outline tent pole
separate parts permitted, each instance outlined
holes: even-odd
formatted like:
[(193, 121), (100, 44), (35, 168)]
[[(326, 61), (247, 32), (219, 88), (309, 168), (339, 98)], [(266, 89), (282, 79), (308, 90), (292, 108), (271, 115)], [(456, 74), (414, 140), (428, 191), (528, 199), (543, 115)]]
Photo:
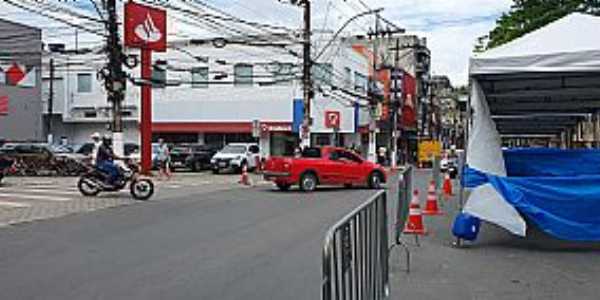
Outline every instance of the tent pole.
[[(473, 79), (469, 78), (468, 85), (468, 97), (466, 107), (466, 112), (464, 128), (463, 127), (464, 133), (463, 135), (464, 139), (464, 150), (463, 154), (460, 158), (459, 164), (460, 168), (459, 173), (459, 182), (460, 186), (459, 193), (459, 213), (462, 212), (464, 205), (464, 194), (465, 190), (462, 182), (463, 176), (463, 171), (466, 164), (466, 160), (468, 148), (469, 140), (469, 136), (471, 120), (471, 109), (472, 81)], [(454, 246), (457, 247), (462, 247), (462, 239), (457, 237)]]

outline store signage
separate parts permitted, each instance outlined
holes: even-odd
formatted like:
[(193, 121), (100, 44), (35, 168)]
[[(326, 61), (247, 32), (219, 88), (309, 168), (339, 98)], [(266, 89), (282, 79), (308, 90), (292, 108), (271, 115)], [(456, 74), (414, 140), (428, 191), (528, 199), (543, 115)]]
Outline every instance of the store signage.
[(263, 132), (291, 132), (292, 130), (292, 126), (290, 125), (276, 125), (262, 124), (261, 127)]
[(325, 127), (328, 128), (339, 128), (341, 123), (340, 111), (326, 111), (325, 114)]
[(161, 52), (166, 51), (167, 22), (166, 15), (166, 11), (148, 6), (135, 3), (131, 1), (125, 4), (125, 23), (124, 34), (125, 46), (135, 48), (139, 48)]

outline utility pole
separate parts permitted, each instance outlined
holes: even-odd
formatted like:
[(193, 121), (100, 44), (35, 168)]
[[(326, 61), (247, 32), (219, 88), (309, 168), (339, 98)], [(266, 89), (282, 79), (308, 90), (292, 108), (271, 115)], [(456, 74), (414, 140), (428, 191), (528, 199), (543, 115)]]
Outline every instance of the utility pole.
[(303, 51), (303, 113), (304, 111), (303, 122), (301, 132), (301, 145), (304, 147), (310, 147), (311, 142), (310, 131), (310, 127), (312, 124), (312, 119), (310, 115), (311, 101), (313, 90), (312, 92), (311, 63), (311, 7), (310, 0), (304, 0), (301, 2), (304, 6), (304, 28)]
[(373, 42), (372, 57), (373, 64), (372, 67), (373, 69), (372, 76), (369, 88), (371, 89), (370, 94), (371, 98), (370, 105), (370, 117), (371, 115), (369, 126), (369, 137), (368, 154), (367, 159), (375, 163), (377, 159), (376, 150), (376, 139), (377, 117), (376, 113), (377, 107), (377, 101), (375, 92), (377, 85), (376, 86), (377, 79), (378, 65), (377, 63), (378, 53), (379, 25), (379, 16), (378, 12), (375, 16), (375, 32), (371, 35), (374, 36)]
[(109, 76), (105, 80), (105, 85), (107, 92), (108, 100), (112, 105), (112, 122), (111, 127), (113, 139), (113, 149), (118, 156), (123, 156), (123, 129), (121, 109), (122, 102), (124, 98), (125, 82), (125, 78), (122, 66), (122, 49), (118, 32), (118, 27), (116, 11), (116, 0), (105, 0), (105, 5), (108, 15), (108, 21), (106, 25), (108, 33), (107, 44), (108, 57), (109, 59), (108, 69)]
[(402, 135), (398, 124), (399, 120), (402, 120), (401, 112), (404, 105), (401, 91), (402, 87), (402, 82), (403, 72), (401, 72), (399, 64), (400, 62), (400, 39), (396, 37), (396, 43), (395, 48), (390, 49), (395, 51), (394, 64), (394, 69), (392, 70), (392, 74), (394, 85), (394, 93), (393, 98), (391, 102), (392, 113), (391, 117), (392, 129), (392, 148), (391, 161), (392, 167), (397, 167), (399, 159), (398, 158), (398, 138)]
[(53, 105), (54, 91), (54, 83), (55, 77), (54, 73), (55, 71), (54, 60), (52, 57), (49, 62), (49, 67), (50, 77), (49, 88), (48, 103), (47, 112), (48, 116), (46, 120), (46, 125), (47, 141), (49, 144), (53, 143), (52, 126)]
[[(368, 160), (375, 162), (377, 157), (376, 153), (377, 121), (377, 117), (376, 113), (378, 104), (379, 104), (378, 95), (376, 95), (379, 69), (379, 64), (378, 60), (379, 52), (379, 37), (391, 36), (395, 34), (401, 34), (405, 32), (405, 30), (401, 28), (389, 29), (391, 28), (383, 29), (380, 28), (380, 18), (379, 13), (375, 13), (375, 31), (368, 33), (369, 38), (373, 39), (372, 60), (373, 65), (372, 67), (373, 71), (369, 88), (370, 100), (370, 112), (371, 118), (369, 126), (369, 141)], [(396, 157), (395, 150), (397, 150), (393, 142), (391, 146), (393, 150), (391, 154), (392, 164), (395, 167)], [(395, 111), (392, 115), (392, 122), (396, 125)], [(394, 101), (392, 101), (392, 111), (394, 108)], [(385, 64), (384, 60), (381, 64)], [(384, 94), (386, 92), (380, 91)]]

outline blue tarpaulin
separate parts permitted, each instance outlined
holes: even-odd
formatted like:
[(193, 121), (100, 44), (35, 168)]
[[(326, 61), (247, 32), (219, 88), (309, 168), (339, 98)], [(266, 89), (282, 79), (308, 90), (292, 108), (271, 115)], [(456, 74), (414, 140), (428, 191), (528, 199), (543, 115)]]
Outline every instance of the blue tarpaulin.
[[(534, 222), (541, 230), (559, 239), (575, 241), (600, 241), (600, 174), (594, 175), (530, 177), (509, 177), (490, 175), (471, 168), (465, 168), (464, 181), (465, 187), (473, 188), (489, 182), (502, 195), (504, 199), (530, 220)], [(586, 166), (579, 165), (579, 169), (586, 169)], [(576, 166), (570, 166), (569, 170), (575, 170)], [(527, 162), (534, 165), (537, 160)], [(564, 170), (558, 167), (559, 171)]]
[(508, 177), (557, 176), (571, 176), (594, 175), (600, 175), (600, 152), (596, 149), (587, 149), (565, 150), (553, 148), (524, 148), (518, 149), (503, 150), (503, 154)]

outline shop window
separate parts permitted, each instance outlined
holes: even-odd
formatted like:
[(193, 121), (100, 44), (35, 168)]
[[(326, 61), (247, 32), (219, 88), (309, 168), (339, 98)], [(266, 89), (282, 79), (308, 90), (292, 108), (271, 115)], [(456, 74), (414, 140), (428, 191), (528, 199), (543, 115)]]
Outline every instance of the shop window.
[(344, 69), (344, 87), (348, 89), (352, 89), (353, 87), (352, 75), (352, 71), (350, 68), (346, 67)]
[(164, 88), (166, 85), (167, 79), (167, 75), (166, 66), (159, 65), (155, 65), (153, 68), (151, 76), (152, 84), (153, 87), (158, 88)]
[(234, 67), (234, 85), (239, 86), (248, 86), (252, 85), (253, 81), (253, 69), (252, 65), (246, 64), (236, 64)]
[(317, 134), (313, 134), (314, 138), (314, 143), (318, 146), (327, 146), (331, 145), (331, 135), (329, 134), (324, 134), (321, 133)]
[(88, 73), (79, 73), (81, 74), (77, 74), (77, 92), (80, 93), (91, 93), (92, 91), (92, 75)]
[(358, 72), (355, 72), (354, 75), (354, 90), (361, 93), (366, 93), (366, 89), (368, 81), (368, 77)]
[(289, 85), (293, 81), (295, 76), (294, 71), (294, 64), (290, 63), (276, 63), (271, 66), (272, 70), (273, 78), (274, 83), (278, 85)]
[(314, 79), (318, 84), (325, 85), (331, 85), (332, 83), (332, 79), (333, 69), (332, 65), (327, 63), (328, 64), (314, 64), (312, 67), (312, 75)]
[(192, 88), (208, 88), (209, 75), (209, 71), (208, 67), (197, 67), (192, 69), (191, 73), (192, 77)]

